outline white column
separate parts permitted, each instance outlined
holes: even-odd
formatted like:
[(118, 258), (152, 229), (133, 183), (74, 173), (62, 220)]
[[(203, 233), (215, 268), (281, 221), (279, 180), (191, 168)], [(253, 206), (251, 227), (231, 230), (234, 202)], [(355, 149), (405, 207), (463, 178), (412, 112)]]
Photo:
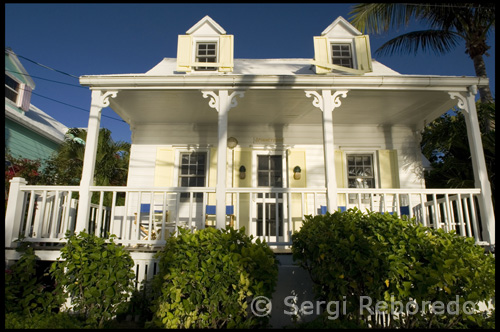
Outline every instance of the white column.
[(90, 188), (93, 185), (95, 165), (97, 149), (101, 115), (102, 108), (109, 106), (109, 97), (116, 97), (118, 91), (109, 91), (104, 93), (98, 90), (94, 90), (92, 93), (91, 105), (86, 139), (85, 146), (85, 150), (79, 194), (78, 211), (77, 219), (75, 227), (75, 234), (86, 229), (89, 218), (90, 204), (91, 201)]
[(233, 99), (236, 94), (243, 98), (244, 92), (240, 91), (234, 91), (233, 93), (229, 94), (228, 90), (220, 90), (218, 95), (213, 91), (202, 91), (203, 97), (206, 98), (210, 96), (209, 106), (217, 110), (218, 114), (218, 132), (217, 155), (216, 205), (216, 228), (225, 228), (226, 222), (226, 196), (227, 158), (228, 116), (229, 110), (237, 105), (236, 99)]
[(325, 175), (327, 194), (327, 210), (332, 213), (337, 210), (337, 187), (335, 171), (334, 148), (333, 117), (333, 110), (341, 105), (340, 96), (346, 98), (348, 90), (336, 91), (332, 96), (332, 90), (326, 89), (321, 90), (321, 95), (315, 91), (305, 91), (307, 97), (314, 96), (313, 105), (318, 108), (323, 112), (323, 120), (322, 124), (323, 130)]
[(24, 192), (20, 191), (20, 186), (27, 185), (27, 181), (23, 178), (19, 177), (15, 177), (10, 180), (10, 184), (8, 200), (6, 209), (5, 220), (5, 248), (15, 248), (18, 244), (13, 242), (15, 240), (19, 238), (19, 233), (21, 225), (21, 221), (23, 212), (23, 206), (25, 197)]
[(481, 136), (475, 101), (475, 97), (477, 90), (477, 86), (471, 86), (465, 96), (461, 93), (453, 92), (448, 93), (452, 99), (457, 98), (458, 100), (457, 106), (464, 111), (464, 116), (467, 129), (467, 134), (470, 148), (474, 177), (476, 187), (481, 189), (481, 195), (479, 198), (479, 202), (481, 221), (483, 228), (483, 239), (493, 245), (495, 244), (495, 219), (492, 201), (492, 194), (490, 182), (488, 177)]

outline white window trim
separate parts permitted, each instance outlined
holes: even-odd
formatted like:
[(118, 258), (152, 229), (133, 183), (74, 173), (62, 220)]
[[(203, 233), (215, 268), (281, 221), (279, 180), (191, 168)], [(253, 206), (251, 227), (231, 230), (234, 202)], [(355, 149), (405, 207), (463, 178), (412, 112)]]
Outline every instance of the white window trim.
[[(258, 188), (257, 174), (258, 172), (258, 155), (282, 155), (282, 177), (283, 175), (282, 184), (282, 188), (287, 188), (288, 184), (287, 162), (287, 158), (286, 149), (260, 149), (252, 151), (252, 187)], [(266, 187), (261, 187), (264, 188)]]
[(353, 67), (352, 69), (359, 69), (358, 66), (355, 46), (354, 39), (345, 39), (329, 38), (328, 41), (328, 50), (327, 48), (328, 56), (328, 61), (332, 64), (333, 64), (332, 59), (332, 44), (349, 44), (351, 49), (351, 52)]
[(380, 188), (379, 173), (379, 166), (377, 155), (377, 150), (364, 150), (350, 149), (348, 150), (342, 150), (343, 156), (343, 161), (344, 181), (347, 189), (349, 181), (348, 170), (348, 164), (347, 155), (371, 155), (372, 157), (375, 187), (374, 189)]
[(179, 172), (181, 164), (181, 154), (184, 153), (203, 152), (207, 153), (207, 163), (205, 173), (205, 184), (203, 188), (208, 187), (209, 176), (210, 172), (210, 148), (176, 148), (174, 156), (174, 171), (173, 178), (175, 179), (175, 183), (174, 187), (180, 187), (179, 182)]
[[(219, 39), (220, 38), (211, 36), (209, 37), (193, 37), (192, 40), (193, 43), (192, 48), (192, 62), (196, 64), (197, 52), (197, 44), (200, 43), (215, 43), (216, 45), (215, 50), (216, 48), (216, 62), (213, 64), (218, 64), (220, 60), (219, 47)], [(211, 73), (218, 72), (218, 66), (214, 66), (215, 70), (197, 70), (198, 65), (193, 65), (192, 67), (192, 71), (197, 73)], [(206, 67), (212, 67), (207, 65)]]
[(17, 106), (17, 105), (19, 102), (19, 97), (20, 99), (22, 95), (21, 91), (22, 85), (23, 83), (19, 81), (16, 77), (12, 76), (7, 73), (4, 74), (7, 76), (18, 84), (18, 91), (14, 91), (9, 85), (8, 87), (6, 83), (4, 83), (5, 86), (14, 92), (18, 94), (17, 95), (15, 102), (10, 99), (6, 97), (5, 96), (5, 100), (10, 102)]

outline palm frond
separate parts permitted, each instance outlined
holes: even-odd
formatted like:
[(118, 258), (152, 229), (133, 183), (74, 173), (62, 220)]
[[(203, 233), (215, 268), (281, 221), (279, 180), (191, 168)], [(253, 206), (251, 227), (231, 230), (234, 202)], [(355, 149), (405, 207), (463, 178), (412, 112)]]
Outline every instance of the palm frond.
[(408, 54), (415, 54), (420, 50), (424, 52), (429, 51), (433, 51), (435, 54), (442, 55), (448, 52), (458, 45), (461, 39), (455, 32), (440, 30), (422, 30), (407, 33), (394, 38), (388, 41), (378, 48), (375, 53), (377, 55)]
[(426, 9), (425, 4), (419, 4), (419, 5), (408, 3), (362, 3), (353, 6), (351, 11), (349, 13), (350, 17), (349, 19), (356, 28), (362, 32), (366, 31), (366, 33), (379, 33), (387, 31), (392, 27), (408, 24), (412, 18), (419, 17)]

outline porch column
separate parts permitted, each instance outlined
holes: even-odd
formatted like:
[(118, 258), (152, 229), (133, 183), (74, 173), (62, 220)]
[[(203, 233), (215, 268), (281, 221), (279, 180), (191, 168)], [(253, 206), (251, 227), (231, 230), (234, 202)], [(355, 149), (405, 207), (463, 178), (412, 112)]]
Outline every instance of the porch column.
[(90, 189), (94, 182), (94, 174), (100, 124), (101, 114), (102, 108), (108, 107), (110, 103), (109, 98), (112, 97), (116, 97), (118, 91), (111, 91), (103, 92), (99, 90), (93, 90), (91, 97), (91, 104), (85, 147), (82, 174), (80, 185), (77, 218), (75, 229), (75, 233), (82, 231), (86, 228), (89, 218), (90, 204), (91, 200)]
[(323, 114), (322, 122), (323, 132), (324, 156), (326, 186), (327, 192), (327, 210), (331, 213), (338, 209), (337, 200), (337, 187), (335, 171), (334, 148), (333, 117), (333, 110), (341, 105), (340, 96), (345, 97), (347, 96), (348, 90), (343, 90), (335, 91), (332, 96), (333, 91), (329, 89), (321, 89), (321, 95), (316, 91), (304, 91), (307, 97), (314, 96), (313, 105), (321, 110)]
[(27, 185), (27, 181), (23, 178), (19, 177), (15, 177), (10, 180), (10, 185), (5, 217), (5, 248), (15, 248), (17, 245), (17, 243), (12, 242), (19, 238), (19, 234), (21, 226), (21, 222), (23, 211), (23, 206), (25, 197), (25, 193), (20, 190), (20, 186)]
[(218, 132), (217, 155), (217, 169), (216, 192), (216, 227), (220, 229), (225, 228), (226, 220), (226, 194), (227, 160), (228, 114), (229, 110), (237, 105), (236, 99), (233, 99), (237, 93), (241, 99), (244, 95), (244, 92), (240, 91), (235, 91), (229, 94), (228, 90), (219, 90), (218, 94), (213, 91), (201, 91), (204, 98), (210, 97), (209, 106), (218, 112)]
[(477, 86), (471, 86), (465, 96), (461, 93), (455, 92), (448, 92), (452, 99), (458, 98), (457, 106), (464, 111), (464, 117), (465, 119), (474, 175), (475, 187), (481, 189), (481, 195), (479, 198), (479, 207), (483, 229), (483, 239), (491, 245), (495, 245), (495, 219), (492, 201), (492, 194), (490, 182), (488, 177), (481, 136), (475, 101), (475, 96), (477, 92)]

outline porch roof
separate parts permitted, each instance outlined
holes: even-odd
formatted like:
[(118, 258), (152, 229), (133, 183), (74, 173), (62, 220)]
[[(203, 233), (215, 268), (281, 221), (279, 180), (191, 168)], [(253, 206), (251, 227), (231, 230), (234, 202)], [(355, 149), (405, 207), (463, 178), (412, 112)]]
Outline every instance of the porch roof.
[(243, 98), (237, 98), (238, 105), (229, 112), (229, 124), (265, 123), (270, 124), (321, 124), (321, 112), (312, 105), (312, 98), (307, 98), (304, 91), (328, 89), (349, 91), (346, 98), (342, 98), (341, 106), (334, 110), (333, 119), (335, 124), (349, 125), (357, 124), (396, 125), (410, 126), (418, 130), (456, 105), (457, 101), (450, 98), (448, 92), (466, 92), (471, 85), (488, 85), (488, 79), (472, 77), (404, 75), (398, 73), (379, 63), (374, 61), (374, 72), (360, 76), (335, 73), (324, 75), (314, 74), (308, 59), (235, 59), (235, 71), (229, 74), (188, 73), (175, 73), (175, 61), (165, 59), (145, 74), (99, 75), (80, 77), (80, 83), (94, 90), (118, 90), (117, 96), (110, 99), (110, 107), (129, 124), (156, 123), (217, 123), (217, 112), (210, 108), (207, 99), (203, 98), (201, 91), (225, 89), (246, 91)]

